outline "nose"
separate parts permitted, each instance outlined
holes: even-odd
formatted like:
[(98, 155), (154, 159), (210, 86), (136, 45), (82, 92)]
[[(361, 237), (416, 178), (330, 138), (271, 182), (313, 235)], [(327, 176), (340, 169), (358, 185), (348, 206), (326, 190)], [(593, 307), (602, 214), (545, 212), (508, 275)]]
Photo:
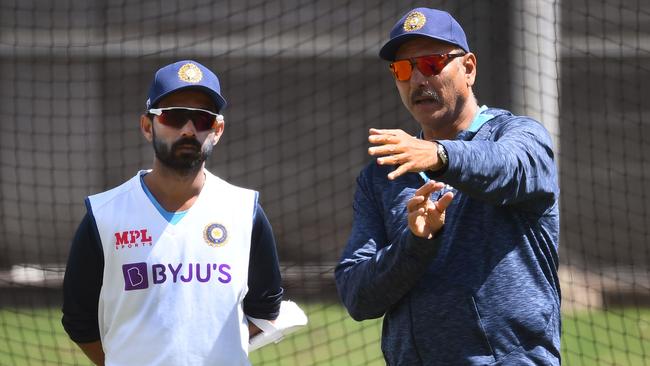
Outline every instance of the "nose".
[(415, 65), (412, 65), (412, 70), (411, 75), (410, 82), (415, 85), (423, 85), (427, 83), (428, 83), (428, 77), (424, 76), (420, 71)]
[(187, 119), (186, 123), (181, 127), (180, 132), (182, 136), (195, 136), (196, 134), (196, 129), (192, 120), (191, 119)]

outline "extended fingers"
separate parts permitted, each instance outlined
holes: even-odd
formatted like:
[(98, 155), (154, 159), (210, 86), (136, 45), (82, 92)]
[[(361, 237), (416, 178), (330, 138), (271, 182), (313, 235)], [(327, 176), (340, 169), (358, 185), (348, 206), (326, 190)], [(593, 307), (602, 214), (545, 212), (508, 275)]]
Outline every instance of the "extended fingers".
[(379, 145), (389, 145), (387, 146), (380, 146), (369, 149), (369, 154), (374, 155), (394, 153), (397, 147), (396, 145), (401, 143), (405, 136), (411, 136), (402, 130), (396, 129), (377, 129), (371, 128), (369, 131), (368, 141), (372, 144)]
[(413, 165), (411, 162), (407, 162), (400, 165), (394, 170), (387, 175), (387, 176), (389, 180), (393, 180), (410, 171)]
[[(428, 206), (433, 203), (429, 202), (428, 201), (431, 193), (441, 189), (445, 186), (444, 183), (431, 180), (427, 182), (415, 191), (413, 196), (407, 203), (407, 210), (410, 212), (414, 211), (419, 208), (424, 208)], [(450, 191), (440, 199), (444, 199), (443, 202), (444, 207), (441, 207), (440, 210), (444, 210), (449, 204), (453, 195)], [(447, 197), (451, 194), (451, 198)]]
[(408, 161), (408, 154), (402, 153), (401, 154), (391, 155), (377, 158), (376, 160), (379, 165), (398, 165)]
[(372, 135), (393, 135), (395, 136), (402, 135), (406, 134), (406, 132), (400, 129), (380, 129), (370, 128), (369, 130), (369, 134)]
[(382, 134), (380, 135), (369, 135), (368, 137), (368, 141), (373, 144), (396, 144), (400, 142), (401, 140), (398, 136)]
[(452, 201), (454, 196), (452, 192), (447, 192), (439, 199), (435, 202), (434, 203), (435, 209), (440, 213), (444, 213), (444, 212), (449, 206)]
[(370, 147), (368, 150), (368, 154), (372, 156), (378, 156), (389, 155), (402, 152), (400, 148), (396, 144), (392, 143), (388, 143), (383, 145)]
[(435, 180), (430, 180), (424, 184), (414, 192), (415, 197), (416, 196), (422, 196), (426, 195), (428, 197), (431, 193), (439, 190), (443, 188), (444, 188), (445, 184), (441, 182), (433, 181)]
[(408, 212), (412, 212), (421, 209), (423, 210), (425, 206), (423, 203), (427, 203), (426, 202), (428, 198), (425, 196), (419, 195), (417, 195), (413, 197), (407, 202), (407, 208)]

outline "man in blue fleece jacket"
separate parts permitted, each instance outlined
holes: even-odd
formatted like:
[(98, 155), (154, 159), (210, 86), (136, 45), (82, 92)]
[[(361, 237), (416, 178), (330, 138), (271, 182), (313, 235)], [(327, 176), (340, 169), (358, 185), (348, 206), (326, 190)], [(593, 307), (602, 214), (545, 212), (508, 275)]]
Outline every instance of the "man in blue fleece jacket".
[(472, 90), (476, 75), (476, 56), (470, 52), (464, 31), (454, 18), (446, 12), (419, 7), (404, 15), (392, 29), (389, 40), (380, 51), (380, 57), (389, 61), (399, 93), (404, 105), (421, 127), (420, 136), (413, 137), (401, 130), (369, 130), (369, 154), (377, 158), (359, 174), (354, 202), (354, 221), (350, 238), (335, 272), (340, 297), (353, 318), (359, 320), (384, 317), (381, 347), (388, 365), (560, 365), (560, 292), (558, 276), (559, 191), (550, 135), (541, 124), (529, 117), (515, 116), (505, 110), (479, 106)]

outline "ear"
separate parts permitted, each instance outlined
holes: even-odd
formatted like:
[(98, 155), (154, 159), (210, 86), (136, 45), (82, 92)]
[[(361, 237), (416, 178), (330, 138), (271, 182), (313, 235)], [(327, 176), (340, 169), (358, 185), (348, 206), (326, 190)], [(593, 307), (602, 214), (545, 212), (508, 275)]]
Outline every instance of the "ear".
[(150, 142), (153, 140), (153, 121), (147, 115), (143, 114), (142, 114), (140, 118), (140, 125), (141, 131), (146, 140)]
[(225, 120), (217, 120), (213, 129), (213, 131), (212, 142), (213, 146), (217, 144), (220, 138), (224, 131), (225, 127)]
[(463, 63), (464, 71), (466, 82), (468, 87), (472, 87), (475, 83), (477, 68), (477, 61), (475, 55), (472, 53), (467, 53), (463, 58)]

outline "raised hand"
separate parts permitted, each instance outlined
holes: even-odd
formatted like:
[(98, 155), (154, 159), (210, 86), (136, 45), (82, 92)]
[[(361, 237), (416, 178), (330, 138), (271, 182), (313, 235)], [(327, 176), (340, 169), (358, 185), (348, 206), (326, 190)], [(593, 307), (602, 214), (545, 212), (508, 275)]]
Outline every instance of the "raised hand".
[(419, 237), (430, 239), (441, 229), (445, 222), (445, 212), (452, 200), (454, 195), (450, 192), (445, 193), (439, 200), (432, 202), (429, 198), (431, 194), (444, 188), (445, 184), (440, 182), (430, 181), (416, 190), (413, 197), (407, 202), (408, 221), (408, 225), (413, 234)]
[(370, 128), (368, 141), (372, 144), (379, 146), (373, 146), (368, 149), (369, 156), (377, 157), (377, 163), (381, 165), (397, 165), (397, 168), (388, 175), (388, 179), (392, 180), (402, 175), (407, 172), (420, 172), (428, 170), (436, 170), (442, 164), (438, 159), (436, 142), (432, 142), (420, 139), (410, 135), (401, 129), (378, 129)]

